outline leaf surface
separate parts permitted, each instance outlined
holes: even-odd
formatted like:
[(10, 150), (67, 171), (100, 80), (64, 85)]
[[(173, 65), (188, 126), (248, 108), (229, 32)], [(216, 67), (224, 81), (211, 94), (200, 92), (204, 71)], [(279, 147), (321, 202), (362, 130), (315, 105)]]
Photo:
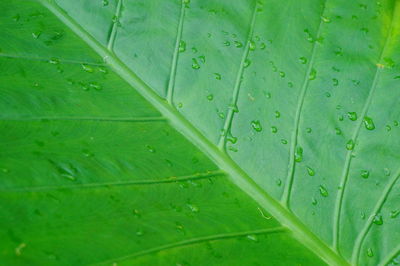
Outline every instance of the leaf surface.
[(2, 4), (1, 65), (1, 132), (2, 199), (3, 257), (7, 262), (20, 264), (49, 262), (67, 264), (109, 263), (144, 264), (269, 264), (321, 264), (320, 258), (333, 265), (349, 263), (362, 265), (395, 264), (399, 253), (399, 116), (400, 4), (397, 0), (359, 3), (341, 0), (313, 1), (134, 1), (25, 1), (16, 0)]

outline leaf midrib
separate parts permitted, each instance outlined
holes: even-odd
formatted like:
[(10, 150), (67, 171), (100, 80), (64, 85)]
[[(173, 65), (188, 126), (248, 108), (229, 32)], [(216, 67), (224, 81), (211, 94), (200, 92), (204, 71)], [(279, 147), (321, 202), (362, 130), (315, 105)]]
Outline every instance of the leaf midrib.
[(103, 59), (115, 72), (135, 89), (162, 114), (169, 120), (174, 127), (209, 157), (223, 170), (230, 176), (231, 181), (251, 197), (263, 208), (269, 211), (280, 223), (288, 228), (300, 242), (324, 260), (330, 265), (348, 265), (347, 261), (337, 254), (313, 233), (292, 213), (269, 195), (254, 182), (233, 160), (220, 150), (206, 138), (171, 105), (154, 91), (131, 70), (111, 52), (88, 33), (63, 10), (51, 0), (36, 0), (50, 11), (85, 42), (96, 52), (100, 55)]

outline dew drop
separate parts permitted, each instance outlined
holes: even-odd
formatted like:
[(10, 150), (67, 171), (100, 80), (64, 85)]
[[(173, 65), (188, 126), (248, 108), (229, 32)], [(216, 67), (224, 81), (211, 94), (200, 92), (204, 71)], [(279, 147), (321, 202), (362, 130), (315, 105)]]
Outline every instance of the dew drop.
[(367, 130), (374, 130), (375, 128), (374, 122), (373, 122), (372, 118), (365, 116), (364, 119), (364, 124)]
[(361, 177), (365, 179), (367, 179), (369, 177), (370, 173), (368, 170), (361, 170)]
[(321, 196), (326, 197), (330, 194), (328, 192), (327, 190), (324, 186), (320, 185), (319, 187), (319, 191), (321, 195)]
[(390, 216), (391, 218), (395, 218), (400, 214), (400, 210), (394, 210), (390, 212)]
[(309, 80), (315, 80), (316, 79), (317, 71), (313, 68), (312, 68), (309, 75)]
[(256, 49), (256, 45), (254, 41), (250, 41), (249, 44), (249, 49), (250, 51), (254, 51)]
[(38, 39), (42, 33), (42, 31), (34, 31), (36, 32), (32, 32), (32, 36), (33, 38)]
[(289, 142), (285, 139), (281, 139), (281, 143), (285, 145), (286, 144)]
[(251, 62), (249, 59), (245, 59), (243, 67), (246, 68), (249, 66), (250, 66)]
[(355, 146), (355, 145), (354, 141), (350, 139), (346, 144), (346, 149), (349, 150), (353, 150)]
[(312, 205), (314, 205), (314, 206), (318, 204), (318, 200), (317, 202), (316, 198), (313, 197), (312, 200)]
[(89, 73), (93, 73), (94, 71), (93, 67), (90, 67), (92, 66), (85, 64), (80, 65), (82, 66), (83, 70)]
[(207, 94), (207, 99), (208, 101), (212, 101), (214, 97), (213, 94), (209, 94), (208, 96)]
[(242, 43), (238, 41), (234, 41), (234, 43), (235, 47), (239, 48), (243, 47), (243, 44)]
[(307, 62), (307, 58), (305, 57), (300, 57), (299, 60), (301, 64), (306, 64)]
[(262, 130), (262, 126), (259, 120), (255, 120), (251, 121), (251, 127), (257, 132), (261, 132)]
[(276, 126), (272, 126), (271, 128), (271, 132), (274, 133), (274, 134), (278, 132), (278, 130)]
[(338, 79), (334, 78), (332, 79), (333, 85), (334, 86), (338, 86), (339, 84), (339, 83)]
[(186, 50), (186, 42), (182, 40), (179, 42), (179, 46), (178, 51), (181, 52), (185, 52)]
[(369, 257), (373, 257), (374, 255), (373, 250), (370, 248), (368, 248), (367, 251), (367, 256)]
[(192, 58), (192, 68), (196, 70), (200, 69), (200, 66), (196, 58)]
[(303, 151), (302, 147), (297, 147), (295, 151), (295, 162), (301, 162), (303, 158)]
[(151, 145), (146, 145), (146, 147), (150, 153), (155, 153), (155, 151), (154, 147), (150, 146)]
[(139, 218), (141, 217), (141, 212), (139, 210), (135, 209), (132, 211), (132, 212), (134, 216), (134, 217)]
[(194, 213), (198, 213), (199, 211), (199, 209), (196, 205), (192, 204), (187, 204), (187, 206), (190, 210), (190, 211)]
[(247, 235), (247, 239), (248, 239), (254, 242), (258, 242), (258, 237), (254, 234), (249, 234), (251, 235)]
[(221, 78), (222, 78), (220, 73), (214, 73), (216, 81), (217, 80), (221, 80)]
[(356, 121), (357, 119), (357, 113), (355, 112), (348, 112), (347, 114), (349, 119), (352, 121)]
[(310, 167), (308, 166), (306, 167), (308, 175), (310, 176), (314, 176), (315, 175), (315, 171)]
[(377, 225), (381, 225), (383, 224), (383, 220), (382, 215), (378, 214), (376, 215), (375, 215), (373, 219), (373, 223)]

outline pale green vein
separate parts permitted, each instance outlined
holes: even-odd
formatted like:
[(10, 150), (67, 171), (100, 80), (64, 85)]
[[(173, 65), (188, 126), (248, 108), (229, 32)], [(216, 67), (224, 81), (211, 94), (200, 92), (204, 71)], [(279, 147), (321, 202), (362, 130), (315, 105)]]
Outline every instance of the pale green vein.
[(59, 116), (51, 117), (53, 116), (30, 117), (0, 117), (0, 121), (94, 121), (117, 122), (161, 122), (166, 121), (166, 117), (110, 117), (85, 117)]
[(228, 133), (230, 130), (234, 115), (237, 110), (237, 103), (239, 95), (242, 80), (242, 76), (244, 71), (245, 62), (248, 56), (251, 42), (254, 30), (257, 10), (258, 8), (258, 3), (256, 2), (253, 12), (249, 30), (244, 50), (236, 77), (235, 83), (234, 85), (232, 99), (228, 109), (227, 115), (225, 120), (223, 129), (218, 144), (219, 149), (225, 151), (226, 138)]
[(182, 36), (186, 5), (185, 2), (187, 1), (183, 0), (181, 2), (181, 7), (179, 21), (178, 26), (174, 51), (171, 66), (168, 84), (167, 91), (167, 100), (169, 104), (173, 105), (173, 96), (175, 84), (175, 82), (179, 52), (180, 44)]
[(128, 83), (167, 118), (173, 126), (214, 161), (220, 168), (228, 173), (231, 181), (239, 187), (256, 201), (263, 208), (267, 210), (279, 221), (287, 226), (293, 233), (296, 238), (330, 265), (349, 265), (341, 256), (340, 257), (313, 233), (296, 217), (268, 194), (261, 188), (230, 158), (225, 153), (220, 150), (174, 108), (166, 101), (162, 98), (122, 62), (88, 33), (76, 22), (51, 0), (37, 0), (47, 8), (103, 58), (105, 58), (107, 63), (113, 68), (116, 73)]
[(301, 89), (300, 95), (298, 99), (294, 122), (294, 128), (292, 132), (290, 149), (289, 154), (288, 174), (287, 174), (284, 191), (281, 199), (282, 203), (286, 208), (290, 209), (289, 203), (291, 195), (296, 164), (295, 159), (295, 151), (297, 147), (298, 138), (300, 121), (304, 102), (307, 92), (309, 85), (310, 80), (310, 76), (312, 72), (317, 48), (318, 40), (320, 36), (323, 23), (323, 19), (322, 17), (324, 13), (327, 0), (325, 0), (324, 4), (322, 9), (320, 22), (318, 28), (311, 51), (311, 55), (304, 78)]
[(102, 63), (89, 62), (66, 59), (54, 58), (32, 57), (24, 56), (17, 55), (3, 54), (0, 53), (0, 57), (2, 57), (12, 59), (18, 59), (34, 61), (46, 62), (50, 62), (52, 59), (56, 59), (57, 61), (61, 63), (74, 64), (84, 65), (99, 66), (105, 67), (106, 65)]
[(265, 234), (282, 233), (288, 230), (280, 226), (275, 228), (263, 229), (249, 231), (219, 234), (212, 235), (194, 238), (178, 242), (163, 245), (145, 250), (118, 258), (111, 260), (95, 263), (100, 264), (115, 263), (129, 259), (131, 259), (157, 252), (164, 251), (176, 248), (180, 248), (202, 243), (210, 241), (214, 241), (230, 239), (234, 238), (245, 237), (249, 235), (258, 235)]
[[(373, 96), (377, 86), (379, 79), (380, 74), (383, 69), (384, 64), (384, 56), (385, 54), (391, 39), (392, 31), (396, 23), (395, 14), (395, 9), (399, 7), (394, 6), (392, 13), (391, 21), (386, 38), (385, 42), (380, 55), (378, 59), (378, 63), (376, 65), (376, 69), (369, 93), (362, 110), (359, 121), (352, 135), (351, 140), (356, 143), (360, 131), (362, 127), (364, 117), (365, 117), (371, 104)], [(336, 251), (340, 253), (338, 246), (339, 244), (340, 224), (344, 194), (345, 192), (350, 168), (353, 156), (353, 149), (347, 151), (342, 173), (340, 180), (338, 193), (336, 199), (333, 220), (333, 246)], [(396, 1), (395, 5), (399, 6), (399, 1)]]
[(383, 206), (394, 186), (397, 181), (399, 180), (400, 176), (400, 167), (393, 177), (386, 186), (382, 194), (378, 200), (373, 210), (371, 215), (358, 235), (357, 239), (356, 239), (353, 251), (352, 258), (352, 263), (355, 264), (358, 262), (361, 248), (363, 243), (373, 224), (373, 221), (376, 215), (380, 213)]
[(79, 183), (71, 185), (51, 186), (41, 186), (33, 187), (35, 186), (25, 187), (1, 188), (0, 187), (0, 191), (5, 192), (35, 192), (61, 190), (81, 189), (85, 189), (107, 187), (124, 186), (147, 185), (156, 185), (161, 184), (181, 182), (211, 178), (216, 177), (223, 176), (226, 174), (219, 170), (214, 171), (210, 171), (203, 173), (198, 173), (190, 175), (176, 177), (174, 176), (165, 178), (147, 179), (130, 180), (113, 182), (93, 183), (89, 183), (83, 184)]
[[(400, 244), (398, 245), (397, 245), (389, 255), (381, 260), (381, 262), (377, 265), (380, 266), (386, 266), (394, 260), (400, 253)], [(393, 265), (397, 265), (395, 264), (393, 263)]]
[(121, 13), (122, 5), (122, 1), (124, 0), (118, 0), (117, 6), (115, 14), (113, 18), (113, 22), (111, 31), (108, 42), (107, 47), (108, 50), (112, 51), (113, 49), (114, 43), (116, 38), (117, 32), (119, 25), (120, 22), (119, 21)]

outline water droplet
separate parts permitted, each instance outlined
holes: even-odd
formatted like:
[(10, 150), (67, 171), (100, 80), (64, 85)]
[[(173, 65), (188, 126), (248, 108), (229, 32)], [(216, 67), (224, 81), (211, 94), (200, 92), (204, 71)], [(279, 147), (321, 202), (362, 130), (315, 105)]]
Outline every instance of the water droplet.
[(132, 211), (132, 212), (134, 216), (135, 217), (140, 218), (141, 216), (141, 212), (139, 210), (135, 209)]
[(85, 64), (80, 65), (82, 66), (83, 70), (89, 73), (93, 73), (94, 71), (93, 67), (89, 65)]
[(89, 82), (89, 87), (94, 89), (97, 90), (101, 90), (102, 88), (100, 84), (96, 82)]
[(309, 80), (315, 80), (316, 79), (317, 71), (313, 68), (312, 68), (309, 74)]
[(300, 57), (299, 60), (301, 64), (306, 64), (307, 62), (307, 58), (305, 57)]
[(245, 58), (243, 67), (246, 68), (249, 66), (250, 66), (251, 62), (251, 60), (247, 59), (246, 60)]
[(318, 201), (317, 202), (316, 198), (313, 197), (312, 200), (312, 205), (315, 205), (313, 206), (317, 205)]
[(186, 42), (182, 40), (179, 42), (179, 46), (178, 51), (181, 52), (185, 52), (186, 50)]
[(353, 140), (351, 138), (346, 144), (346, 149), (349, 150), (353, 150), (355, 146), (355, 144)]
[(264, 42), (260, 44), (260, 49), (263, 50), (266, 48), (266, 44)]
[(333, 85), (334, 86), (338, 86), (339, 82), (338, 79), (334, 78), (332, 79)]
[(219, 73), (214, 73), (216, 81), (217, 80), (221, 80), (221, 74)]
[(279, 111), (275, 111), (275, 118), (280, 118), (281, 115)]
[(235, 47), (239, 48), (243, 47), (243, 44), (242, 43), (238, 41), (234, 41), (234, 43)]
[(326, 23), (330, 23), (331, 21), (328, 17), (322, 16), (321, 15), (321, 20)]
[(375, 126), (373, 121), (372, 118), (365, 116), (364, 119), (364, 124), (367, 130), (371, 130), (375, 129)]
[(143, 236), (144, 234), (143, 230), (137, 230), (136, 232), (136, 236)]
[(341, 129), (339, 128), (335, 128), (335, 134), (337, 135), (341, 135), (342, 133)]
[(347, 114), (349, 119), (352, 121), (356, 121), (357, 119), (357, 113), (355, 112), (348, 112)]
[(225, 41), (223, 44), (226, 46), (230, 46), (230, 42), (229, 41)]
[(309, 133), (313, 132), (312, 131), (312, 129), (308, 127), (307, 129), (306, 127), (306, 132)]
[(311, 176), (314, 176), (315, 174), (315, 172), (311, 167), (307, 166), (306, 169), (307, 169), (307, 173)]
[(52, 58), (48, 61), (51, 65), (52, 64), (56, 65), (60, 63), (60, 60), (56, 58)]
[(18, 22), (20, 19), (20, 15), (18, 14), (15, 15), (11, 18), (16, 22)]
[(196, 58), (192, 58), (192, 68), (196, 70), (200, 69), (200, 67), (199, 63), (198, 63)]
[(277, 127), (276, 126), (272, 126), (271, 129), (272, 134), (273, 133), (277, 133), (278, 131)]
[(200, 55), (202, 56), (198, 56), (198, 57), (202, 63), (205, 63), (206, 61), (206, 59), (204, 55)]
[(103, 0), (102, 3), (103, 6), (108, 6), (109, 5), (109, 1), (107, 0)]
[(319, 187), (319, 191), (321, 195), (321, 196), (326, 197), (330, 194), (328, 192), (327, 190), (324, 186), (320, 185)]
[(387, 131), (391, 131), (391, 129), (392, 129), (390, 125), (386, 125), (386, 127), (385, 127)]
[(251, 121), (251, 127), (257, 132), (261, 132), (262, 130), (262, 126), (259, 120), (255, 120)]
[(289, 142), (285, 139), (281, 139), (281, 143), (285, 145), (286, 144)]
[(281, 186), (282, 184), (282, 180), (280, 179), (276, 179), (275, 184), (276, 182), (277, 186)]
[(251, 235), (247, 235), (247, 239), (248, 239), (254, 242), (258, 242), (258, 237), (254, 234), (249, 234)]
[(175, 224), (175, 229), (176, 227), (177, 231), (182, 233), (185, 234), (184, 229), (184, 227), (181, 223), (177, 222)]
[(295, 151), (295, 162), (301, 162), (303, 158), (303, 151), (302, 147), (297, 147)]
[(146, 149), (147, 148), (149, 152), (154, 153), (155, 153), (155, 151), (154, 147), (150, 146), (151, 145), (146, 145)]
[(365, 179), (367, 179), (369, 176), (370, 172), (367, 170), (361, 170), (361, 177)]
[(390, 216), (391, 218), (395, 218), (400, 214), (400, 210), (394, 210), (390, 212)]
[(283, 78), (284, 78), (286, 74), (284, 73), (286, 72), (280, 71), (279, 74), (280, 77)]
[(254, 41), (250, 41), (249, 44), (249, 49), (250, 51), (254, 51), (256, 49), (256, 45)]
[(190, 211), (194, 213), (198, 213), (199, 211), (199, 209), (196, 205), (192, 204), (187, 204), (187, 206), (190, 210)]
[(373, 250), (370, 248), (368, 248), (367, 251), (367, 256), (369, 257), (373, 257), (374, 255)]
[(373, 219), (373, 223), (377, 225), (381, 225), (383, 224), (383, 220), (382, 215), (378, 214), (376, 215), (375, 215)]
[(209, 94), (208, 96), (207, 94), (207, 99), (208, 101), (212, 101), (214, 97), (213, 94)]
[(42, 33), (42, 31), (34, 31), (36, 32), (32, 32), (32, 36), (33, 38), (38, 39)]
[(384, 175), (386, 176), (390, 176), (391, 172), (390, 169), (386, 168), (382, 169), (384, 170)]

